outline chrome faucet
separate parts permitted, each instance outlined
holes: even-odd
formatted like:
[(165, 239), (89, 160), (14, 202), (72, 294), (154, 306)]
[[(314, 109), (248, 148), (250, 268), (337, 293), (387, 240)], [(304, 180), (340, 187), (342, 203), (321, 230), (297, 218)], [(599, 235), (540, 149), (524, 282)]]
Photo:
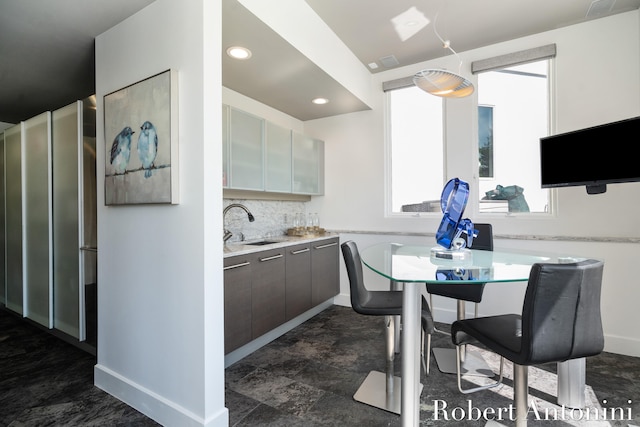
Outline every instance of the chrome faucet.
[(224, 208), (223, 213), (223, 241), (226, 242), (234, 235), (230, 231), (224, 228), (224, 224), (227, 212), (232, 208), (236, 207), (242, 209), (246, 212), (248, 216), (248, 220), (251, 222), (256, 221), (253, 215), (243, 204), (233, 203)]

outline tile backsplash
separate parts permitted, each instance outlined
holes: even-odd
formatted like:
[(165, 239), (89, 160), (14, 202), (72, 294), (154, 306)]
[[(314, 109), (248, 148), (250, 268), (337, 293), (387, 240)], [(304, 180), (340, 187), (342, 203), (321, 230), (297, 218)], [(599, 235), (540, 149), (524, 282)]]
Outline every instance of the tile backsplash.
[(306, 202), (290, 201), (256, 200), (244, 199), (224, 199), (223, 204), (224, 208), (233, 203), (243, 204), (255, 217), (255, 222), (250, 222), (245, 211), (240, 208), (231, 208), (227, 213), (224, 223), (224, 227), (234, 234), (229, 240), (229, 242), (235, 242), (243, 240), (253, 240), (263, 238), (278, 237), (286, 234), (288, 228), (292, 227), (293, 218), (296, 213), (306, 213)]

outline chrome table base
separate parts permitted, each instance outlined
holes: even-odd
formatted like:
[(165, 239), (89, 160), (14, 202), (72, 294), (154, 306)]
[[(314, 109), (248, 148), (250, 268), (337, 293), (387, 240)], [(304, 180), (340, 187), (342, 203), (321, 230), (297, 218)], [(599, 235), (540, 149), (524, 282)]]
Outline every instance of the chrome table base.
[[(371, 371), (356, 393), (353, 396), (355, 400), (396, 414), (401, 414), (401, 378), (396, 376), (390, 378), (391, 383), (387, 387), (387, 377), (385, 373), (375, 371)], [(420, 383), (420, 394), (422, 391), (423, 385)]]

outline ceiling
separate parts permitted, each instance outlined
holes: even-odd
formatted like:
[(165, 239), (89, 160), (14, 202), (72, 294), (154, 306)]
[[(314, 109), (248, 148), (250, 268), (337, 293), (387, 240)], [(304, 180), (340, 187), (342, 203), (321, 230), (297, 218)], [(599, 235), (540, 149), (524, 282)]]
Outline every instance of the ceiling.
[(52, 1), (32, 0), (0, 0), (0, 122), (15, 123), (35, 116), (45, 111), (54, 110), (95, 93), (94, 38), (149, 4), (154, 0), (56, 0)]
[[(577, 23), (640, 8), (640, 0), (523, 0), (519, 1), (507, 0), (286, 0), (306, 3), (352, 52), (368, 75), (448, 55), (433, 29), (445, 40), (451, 40), (451, 47), (460, 52)], [(0, 122), (16, 123), (48, 110), (53, 110), (94, 93), (94, 37), (150, 4), (154, 0), (19, 0), (0, 0)], [(223, 85), (301, 120), (307, 120), (368, 109), (363, 101), (315, 62), (289, 43), (243, 5), (246, 0), (222, 0), (223, 16), (222, 52), (231, 45), (242, 45), (252, 50), (252, 57), (245, 61), (233, 60), (223, 53)], [(403, 42), (392, 25), (392, 19), (414, 8), (414, 18), (423, 14), (431, 23)], [(318, 106), (309, 101), (318, 95), (330, 99), (329, 104)], [(385, 67), (386, 60), (392, 56), (398, 62)], [(282, 8), (274, 11), (285, 16), (290, 12)], [(378, 68), (369, 67), (374, 62)], [(310, 32), (309, 37), (318, 36)]]

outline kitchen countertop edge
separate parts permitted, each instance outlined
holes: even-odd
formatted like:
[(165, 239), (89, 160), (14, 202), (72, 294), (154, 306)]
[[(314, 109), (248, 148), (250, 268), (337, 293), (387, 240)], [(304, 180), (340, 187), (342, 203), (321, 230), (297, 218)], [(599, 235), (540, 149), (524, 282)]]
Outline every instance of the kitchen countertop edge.
[(274, 241), (274, 243), (263, 245), (250, 245), (251, 241), (241, 242), (225, 243), (223, 253), (224, 258), (232, 256), (249, 254), (296, 245), (339, 237), (339, 233), (326, 233), (326, 234), (310, 237), (282, 236), (266, 239), (260, 239), (255, 241), (260, 241), (265, 240)]

